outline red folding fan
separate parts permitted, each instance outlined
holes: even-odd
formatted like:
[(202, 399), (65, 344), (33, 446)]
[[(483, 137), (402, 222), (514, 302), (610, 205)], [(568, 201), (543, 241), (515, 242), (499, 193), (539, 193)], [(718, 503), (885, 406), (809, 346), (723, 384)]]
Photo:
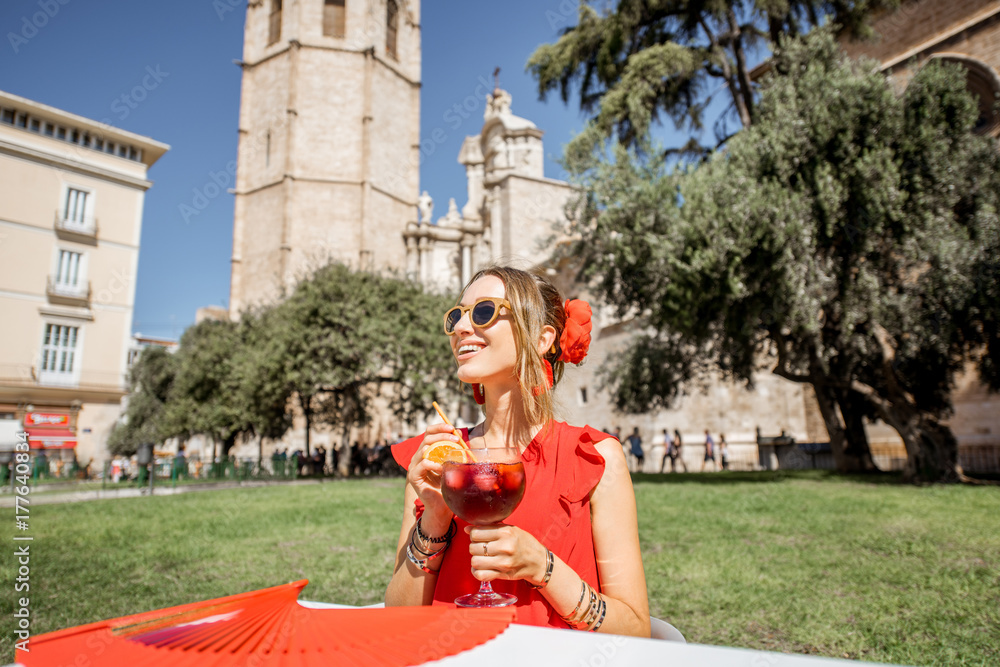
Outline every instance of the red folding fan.
[(512, 609), (459, 609), (443, 607), (400, 607), (380, 609), (313, 609), (300, 606), (296, 597), (309, 581), (303, 580), (280, 586), (88, 624), (32, 637), (29, 652), (17, 656), (28, 667), (88, 664), (134, 667), (196, 665), (200, 666), (251, 665), (258, 667), (285, 667), (291, 665), (413, 665), (459, 653), (492, 639), (511, 623), (515, 615)]

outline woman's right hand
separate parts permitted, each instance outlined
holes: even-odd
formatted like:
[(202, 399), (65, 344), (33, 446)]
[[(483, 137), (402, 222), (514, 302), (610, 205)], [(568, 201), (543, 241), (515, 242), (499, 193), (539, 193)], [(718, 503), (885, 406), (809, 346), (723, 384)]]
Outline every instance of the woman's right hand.
[(423, 459), (424, 452), (435, 443), (443, 441), (458, 443), (460, 439), (454, 435), (452, 427), (443, 423), (430, 425), (427, 429), (421, 444), (410, 463), (407, 474), (407, 481), (413, 488), (425, 508), (425, 518), (422, 523), (424, 530), (430, 534), (438, 534), (436, 528), (443, 527), (442, 534), (446, 531), (453, 515), (445, 503), (441, 491), (441, 480), (442, 464)]

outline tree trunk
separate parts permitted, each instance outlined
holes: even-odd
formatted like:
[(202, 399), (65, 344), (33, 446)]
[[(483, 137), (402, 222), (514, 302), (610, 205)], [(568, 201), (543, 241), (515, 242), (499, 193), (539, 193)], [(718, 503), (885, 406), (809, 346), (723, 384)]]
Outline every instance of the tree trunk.
[(832, 388), (818, 383), (812, 383), (821, 414), (828, 433), (836, 470), (843, 473), (855, 471), (846, 455), (847, 445), (847, 440), (843, 424), (837, 410), (836, 395)]
[(887, 398), (873, 401), (882, 419), (895, 428), (903, 440), (907, 453), (907, 463), (904, 469), (904, 478), (913, 482), (958, 482), (967, 480), (958, 462), (958, 444), (949, 427), (941, 423), (934, 415), (920, 409), (912, 397), (898, 380), (893, 367), (895, 352), (891, 338), (883, 327), (876, 325), (873, 331), (883, 353), (882, 372), (887, 388)]
[[(778, 367), (774, 371), (777, 375), (793, 381), (811, 384), (829, 437), (836, 471), (842, 473), (868, 472), (876, 469), (872, 462), (862, 422), (854, 423), (848, 422), (851, 427), (860, 426), (860, 435), (852, 432), (851, 437), (855, 439), (852, 445), (845, 427), (845, 420), (850, 419), (845, 412), (843, 421), (838, 409), (840, 393), (835, 387), (828, 384), (828, 377), (819, 360), (816, 350), (811, 348), (810, 374), (806, 375), (799, 375), (789, 372), (783, 363), (779, 362)], [(779, 350), (784, 349), (779, 343)]]
[(744, 122), (744, 127), (748, 127), (756, 116), (754, 104), (752, 83), (750, 78), (749, 69), (744, 49), (741, 30), (734, 10), (730, 6), (727, 11), (730, 27), (733, 37), (733, 51), (735, 56), (740, 89), (746, 110), (747, 118)]
[(848, 389), (838, 391), (837, 399), (845, 426), (845, 434), (846, 440), (845, 455), (850, 465), (856, 466), (855, 472), (875, 472), (879, 470), (873, 461), (864, 426), (864, 414), (867, 403), (862, 395)]
[(738, 83), (736, 75), (732, 71), (727, 52), (719, 43), (716, 36), (705, 21), (701, 19), (700, 23), (702, 28), (711, 41), (714, 51), (720, 55), (720, 61), (723, 77), (729, 90), (743, 127), (748, 127), (751, 123), (751, 117)]
[(958, 443), (950, 429), (932, 416), (922, 413), (913, 406), (908, 404), (890, 404), (883, 410), (886, 422), (895, 428), (903, 440), (907, 453), (907, 461), (904, 471), (904, 479), (913, 482), (939, 482), (952, 483), (966, 480), (963, 471), (958, 462)]
[(353, 472), (354, 450), (350, 443), (350, 428), (346, 423), (344, 426), (342, 440), (342, 451), (344, 454), (341, 458), (346, 463), (345, 474), (348, 477), (353, 476)]
[(237, 436), (237, 433), (230, 433), (226, 438), (223, 444), (223, 457), (228, 459), (229, 453), (235, 444)]
[(307, 458), (310, 456), (310, 435), (312, 419), (311, 400), (311, 396), (305, 397), (300, 394), (299, 396), (300, 406), (302, 410), (305, 421), (305, 442), (304, 453)]

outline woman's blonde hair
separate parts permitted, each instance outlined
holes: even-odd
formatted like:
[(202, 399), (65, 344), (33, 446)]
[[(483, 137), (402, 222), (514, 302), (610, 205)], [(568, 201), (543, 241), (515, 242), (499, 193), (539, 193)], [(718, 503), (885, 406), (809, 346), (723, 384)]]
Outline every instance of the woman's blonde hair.
[[(543, 362), (548, 359), (553, 369), (553, 387), (560, 381), (563, 374), (565, 363), (558, 360), (562, 353), (559, 341), (565, 325), (566, 315), (562, 297), (557, 288), (542, 275), (507, 266), (489, 266), (478, 271), (462, 289), (462, 294), (474, 282), (485, 276), (495, 276), (505, 285), (506, 297), (511, 306), (516, 354), (515, 368), (521, 391), (523, 410), (529, 424), (547, 424), (554, 417), (554, 404), (551, 390), (536, 393), (535, 387), (547, 387), (547, 378)], [(546, 325), (555, 328), (555, 344), (541, 356), (537, 350), (537, 343)]]

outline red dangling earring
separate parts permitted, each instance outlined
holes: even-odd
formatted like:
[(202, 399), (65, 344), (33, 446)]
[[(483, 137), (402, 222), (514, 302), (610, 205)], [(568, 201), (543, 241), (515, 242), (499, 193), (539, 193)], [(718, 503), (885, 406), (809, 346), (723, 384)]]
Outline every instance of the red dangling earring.
[(478, 383), (473, 383), (472, 386), (474, 399), (477, 404), (482, 405), (485, 403), (485, 394), (482, 385)]
[(546, 392), (551, 390), (554, 384), (554, 375), (552, 366), (548, 359), (543, 359), (543, 365), (546, 375), (546, 382), (547, 386), (545, 388), (541, 387), (533, 387), (533, 395), (538, 396)]

